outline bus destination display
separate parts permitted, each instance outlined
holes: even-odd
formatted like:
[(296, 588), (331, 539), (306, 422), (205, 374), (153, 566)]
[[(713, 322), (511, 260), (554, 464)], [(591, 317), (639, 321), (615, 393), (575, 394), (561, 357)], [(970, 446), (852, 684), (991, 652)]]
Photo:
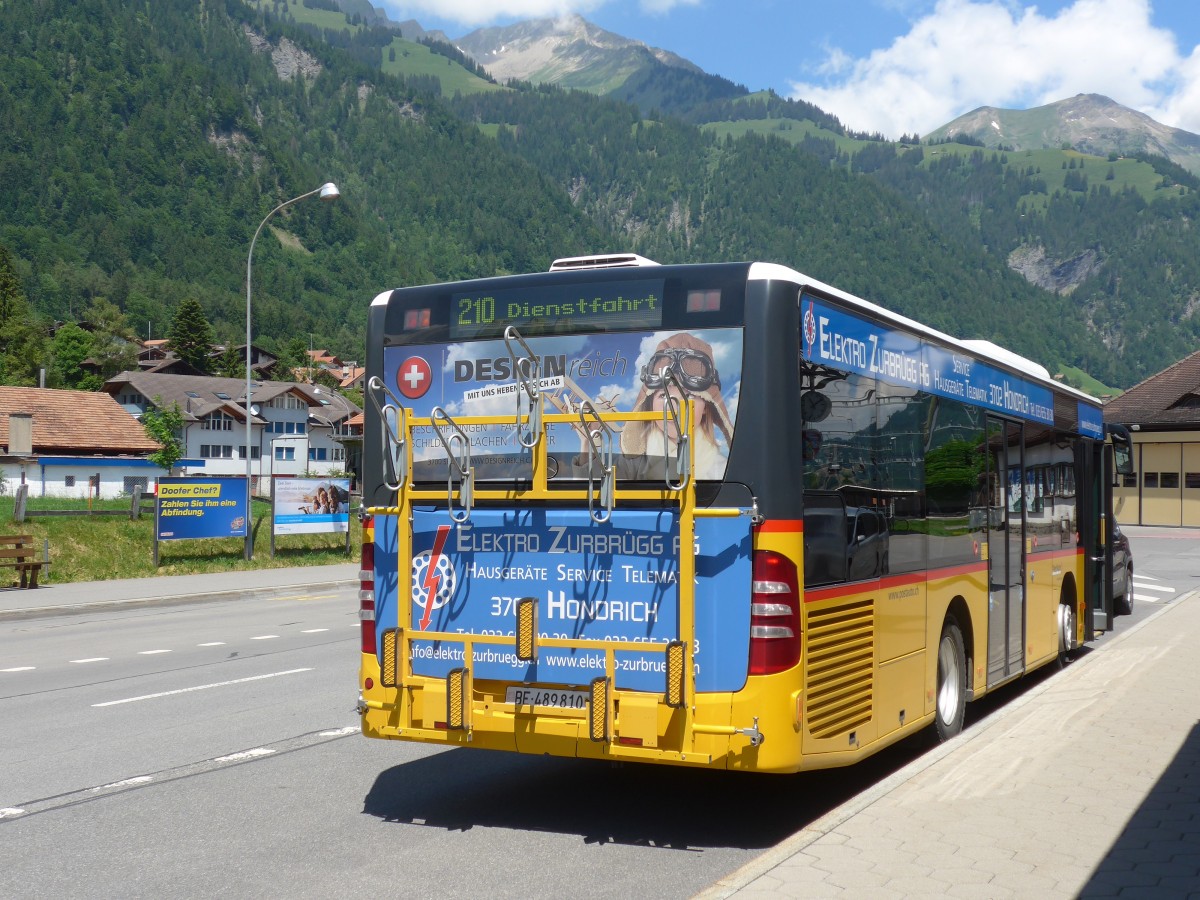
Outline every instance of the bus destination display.
[(476, 293), (452, 294), (450, 339), (460, 340), (486, 336), (498, 336), (506, 325), (514, 325), (524, 335), (585, 331), (598, 331), (658, 328), (662, 323), (664, 282), (660, 280), (639, 280), (603, 283), (519, 288)]

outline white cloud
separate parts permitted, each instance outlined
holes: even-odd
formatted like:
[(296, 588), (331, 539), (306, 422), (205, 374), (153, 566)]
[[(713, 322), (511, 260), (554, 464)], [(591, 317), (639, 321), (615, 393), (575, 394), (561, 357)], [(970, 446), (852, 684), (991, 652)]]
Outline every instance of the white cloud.
[(838, 116), (848, 127), (896, 137), (903, 133), (923, 134), (980, 105), (1034, 107), (1082, 93), (1100, 93), (1169, 124), (1195, 129), (1200, 113), (1200, 55), (1182, 61), (1171, 32), (1152, 26), (1149, 0), (1078, 0), (1054, 15), (1042, 15), (1035, 6), (1001, 0), (939, 0), (933, 12), (917, 20), (907, 34), (848, 67), (838, 51), (831, 51), (829, 61), (813, 71), (827, 77), (817, 83), (792, 83), (792, 94)]
[(1200, 47), (1196, 47), (1190, 57), (1178, 66), (1176, 83), (1172, 94), (1163, 102), (1162, 111), (1157, 115), (1148, 111), (1151, 115), (1163, 122), (1196, 133), (1200, 133)]

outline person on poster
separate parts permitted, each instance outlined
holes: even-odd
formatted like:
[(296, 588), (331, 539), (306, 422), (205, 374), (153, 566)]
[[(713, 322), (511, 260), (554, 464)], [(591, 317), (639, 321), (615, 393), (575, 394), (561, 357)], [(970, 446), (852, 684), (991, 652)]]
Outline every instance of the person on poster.
[[(733, 430), (732, 421), (721, 390), (721, 384), (711, 345), (692, 334), (681, 332), (662, 339), (640, 373), (640, 388), (633, 410), (662, 412), (669, 401), (682, 422), (681, 404), (688, 399), (693, 399), (696, 419), (692, 431), (694, 438), (694, 473), (697, 478), (720, 478), (725, 471), (726, 457), (718, 441), (718, 432), (724, 441), (726, 452), (731, 442)], [(665, 426), (663, 419), (624, 423), (620, 437), (621, 456), (617, 462), (617, 478), (635, 480), (663, 479), (668, 471), (666, 460), (676, 458), (679, 448), (675, 417), (667, 413)], [(576, 469), (587, 472), (587, 448), (576, 459)], [(673, 462), (669, 471), (676, 472)]]

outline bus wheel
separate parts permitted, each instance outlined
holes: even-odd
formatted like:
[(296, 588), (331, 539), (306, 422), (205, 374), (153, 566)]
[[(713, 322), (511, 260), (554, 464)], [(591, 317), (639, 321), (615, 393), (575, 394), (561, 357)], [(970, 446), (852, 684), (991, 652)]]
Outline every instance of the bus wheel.
[(1070, 656), (1076, 645), (1076, 612), (1073, 604), (1069, 602), (1061, 602), (1059, 608), (1058, 622), (1059, 626), (1059, 652), (1057, 661), (1059, 669), (1063, 667), (1070, 661)]
[(966, 662), (965, 647), (960, 628), (953, 616), (948, 616), (942, 630), (938, 651), (937, 668), (936, 716), (935, 723), (938, 742), (944, 742), (960, 733), (964, 722), (966, 698)]

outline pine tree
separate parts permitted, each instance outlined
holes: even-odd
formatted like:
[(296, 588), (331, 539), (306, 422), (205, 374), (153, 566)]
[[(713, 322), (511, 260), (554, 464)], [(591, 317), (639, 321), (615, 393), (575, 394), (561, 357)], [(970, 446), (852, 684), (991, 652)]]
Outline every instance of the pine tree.
[(32, 386), (38, 383), (38, 371), (45, 363), (45, 339), (37, 324), (13, 265), (8, 249), (0, 244), (0, 384)]
[(186, 298), (181, 303), (169, 328), (168, 337), (169, 346), (179, 358), (203, 372), (209, 372), (210, 353), (214, 335), (212, 327), (208, 321), (199, 302), (193, 298)]

